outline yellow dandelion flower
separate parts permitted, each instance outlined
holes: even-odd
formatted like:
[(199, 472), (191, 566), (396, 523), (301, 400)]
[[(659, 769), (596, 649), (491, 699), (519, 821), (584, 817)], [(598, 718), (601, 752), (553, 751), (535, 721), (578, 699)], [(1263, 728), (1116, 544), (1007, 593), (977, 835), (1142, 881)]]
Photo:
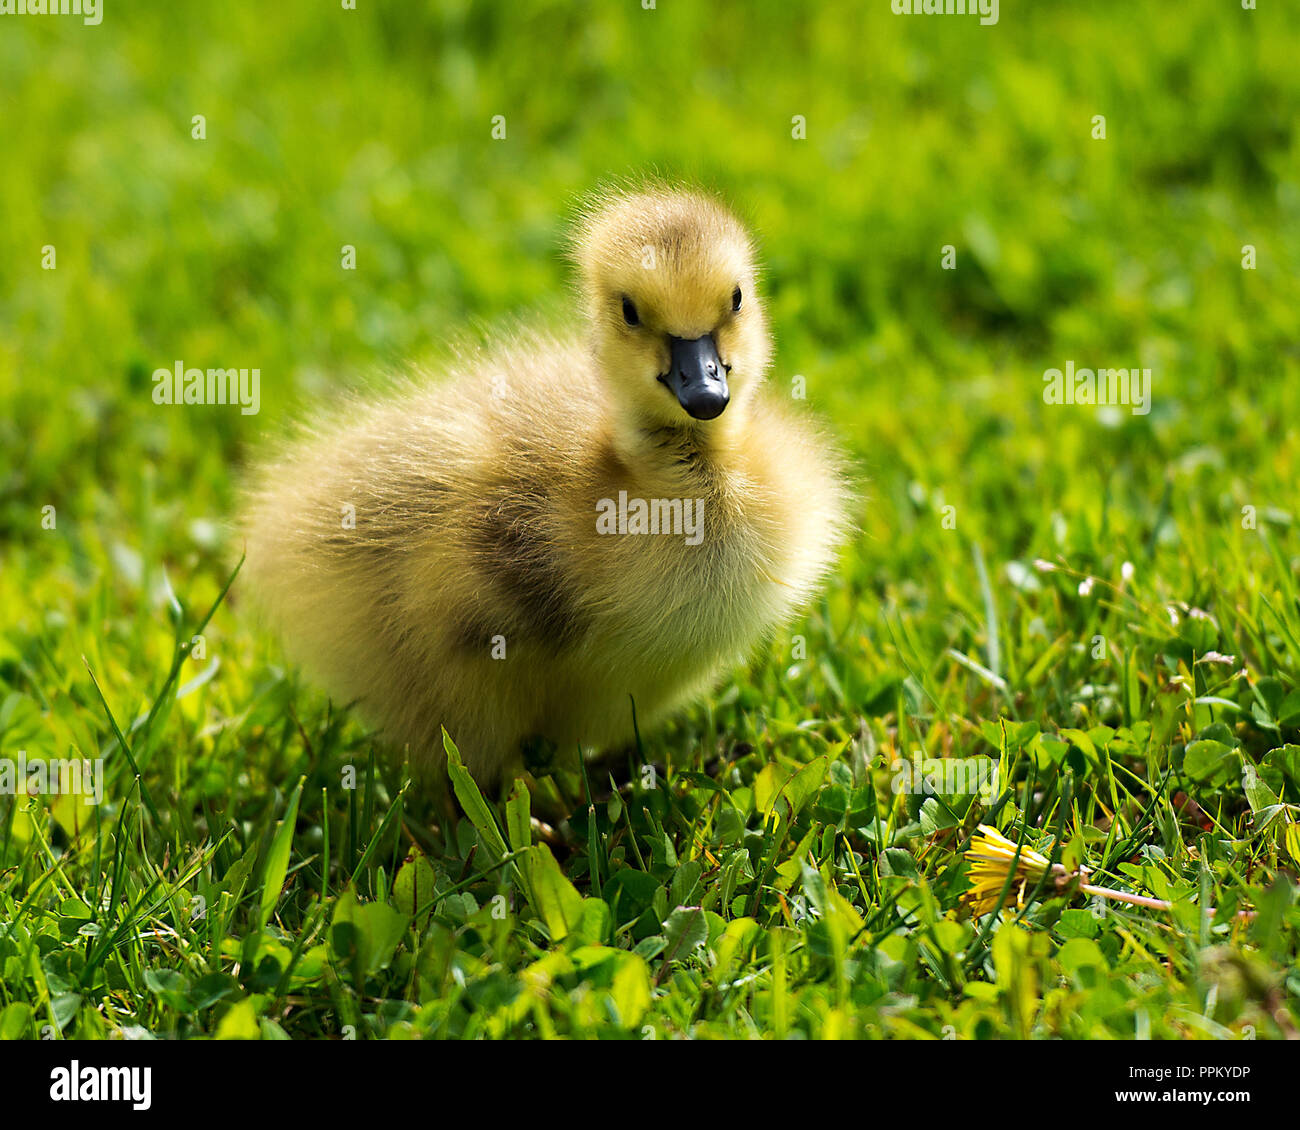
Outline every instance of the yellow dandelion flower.
[(965, 855), (969, 865), (968, 877), (972, 887), (960, 896), (976, 916), (999, 910), (1007, 896), (1014, 894), (1016, 908), (1023, 908), (1028, 897), (1050, 871), (1049, 885), (1055, 893), (1078, 881), (1078, 892), (1106, 899), (1158, 910), (1170, 911), (1173, 905), (1167, 901), (1092, 885), (1087, 882), (1091, 872), (1084, 866), (1072, 871), (1027, 847), (1019, 847), (995, 828), (987, 825), (980, 825)]
[[(1008, 896), (1014, 893), (1016, 907), (1023, 907), (1026, 898), (1052, 867), (1050, 860), (1026, 846), (1019, 847), (992, 826), (980, 825), (965, 856), (970, 865), (968, 875), (972, 888), (961, 896), (974, 914), (981, 915), (999, 909), (1005, 891)], [(1061, 877), (1066, 877), (1065, 869), (1057, 865)]]

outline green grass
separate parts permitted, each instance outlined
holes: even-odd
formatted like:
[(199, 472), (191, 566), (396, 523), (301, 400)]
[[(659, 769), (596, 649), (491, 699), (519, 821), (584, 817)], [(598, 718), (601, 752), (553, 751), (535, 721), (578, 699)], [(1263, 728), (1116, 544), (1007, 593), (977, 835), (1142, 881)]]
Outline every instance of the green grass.
[[(1300, 833), (1300, 285), (1300, 12), (1283, 4), (1003, 4), (999, 25), (891, 16), (888, 5), (771, 3), (435, 6), (173, 5), (164, 13), (106, 2), (103, 26), (15, 17), (0, 19), (0, 451), (0, 756), (105, 758), (105, 800), (0, 798), (0, 1037), (305, 1037), (652, 1036), (1271, 1038), (1295, 1033)], [(489, 805), (461, 787), (468, 818), (450, 825), (345, 710), (303, 683), (242, 613), (239, 582), (220, 600), (239, 552), (224, 533), (243, 469), (264, 440), (364, 376), (535, 307), (565, 309), (564, 215), (601, 178), (651, 167), (718, 186), (752, 219), (762, 241), (779, 385), (804, 375), (810, 405), (852, 453), (861, 483), (859, 529), (822, 601), (711, 698), (581, 780), (569, 765), (534, 784), (536, 810), (577, 799), (545, 845), (530, 830), (528, 792)], [(980, 821), (1121, 889), (1173, 900), (1173, 912), (1104, 905), (1051, 889), (995, 918), (963, 914), (964, 849)], [(174, 363), (261, 367), (262, 413), (154, 406), (149, 374)], [(1041, 374), (1067, 363), (1153, 369), (1150, 415), (1045, 405)], [(923, 755), (998, 760), (996, 797), (895, 794), (895, 759)], [(340, 271), (342, 245), (357, 247), (358, 270)]]

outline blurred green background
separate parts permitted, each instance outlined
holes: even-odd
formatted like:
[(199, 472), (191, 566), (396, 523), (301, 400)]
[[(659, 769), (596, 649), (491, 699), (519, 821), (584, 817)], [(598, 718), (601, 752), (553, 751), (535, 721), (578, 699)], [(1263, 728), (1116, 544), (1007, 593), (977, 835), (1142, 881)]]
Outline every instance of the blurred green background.
[[(23, 455), (4, 488), (5, 532), (21, 536), (32, 496), (78, 488), (93, 460), (97, 484), (126, 511), (140, 461), (113, 462), (123, 443), (192, 484), (189, 507), (222, 511), (229, 467), (299, 394), (426, 350), (469, 321), (485, 322), (559, 295), (569, 275), (557, 253), (568, 208), (603, 177), (652, 167), (717, 185), (754, 221), (763, 243), (780, 373), (806, 374), (813, 401), (886, 477), (900, 456), (926, 464), (1010, 435), (1004, 454), (1044, 481), (1086, 442), (1096, 458), (1162, 466), (1129, 453), (1135, 439), (1154, 449), (1185, 414), (1265, 442), (1261, 386), (1295, 377), (1300, 219), (1297, 142), (1299, 12), (1294, 5), (1088, 3), (1004, 4), (995, 27), (960, 17), (895, 17), (886, 3), (660, 3), (384, 4), (363, 0), (355, 13), (333, 3), (128, 5), (106, 0), (103, 25), (84, 28), (76, 18), (11, 17), (1, 22), (0, 336), (7, 450)], [(1139, 357), (1156, 370), (1156, 412), (1129, 434), (1100, 435), (1090, 414), (1042, 411), (1039, 374), (1071, 357), (1120, 364)], [(154, 410), (147, 375), (178, 357), (194, 364), (261, 366), (264, 417)], [(358, 271), (339, 270), (341, 245), (358, 247)], [(1240, 270), (1244, 243), (1259, 247), (1259, 271)], [(43, 245), (57, 246), (58, 271), (39, 270)], [(939, 270), (942, 245), (958, 248), (958, 270)], [(190, 139), (194, 114), (207, 116), (207, 141)], [(1107, 140), (1092, 140), (1092, 115), (1107, 116)], [(492, 116), (506, 116), (507, 140), (490, 139)], [(807, 118), (807, 140), (791, 139), (792, 116)]]
[[(0, 750), (112, 749), (110, 731), (81, 659), (86, 657), (121, 719), (139, 718), (158, 697), (174, 649), (167, 581), (192, 613), (218, 594), (233, 556), (224, 536), (243, 469), (268, 436), (367, 378), (523, 315), (563, 320), (571, 277), (561, 252), (568, 214), (601, 179), (649, 170), (717, 187), (754, 225), (763, 253), (779, 390), (803, 375), (809, 405), (852, 455), (861, 487), (860, 532), (807, 626), (809, 660), (791, 665), (787, 638), (672, 728), (653, 753), (758, 748), (745, 789), (773, 747), (797, 760), (866, 732), (869, 748), (987, 753), (1000, 716), (1053, 727), (1152, 723), (1125, 788), (1182, 756), (1183, 741), (1220, 717), (1271, 721), (1239, 739), (1260, 755), (1300, 680), (1297, 501), (1300, 400), (1300, 5), (1264, 0), (1254, 12), (1231, 0), (1002, 3), (997, 26), (966, 17), (894, 16), (887, 0), (801, 4), (772, 0), (468, 3), (169, 3), (106, 1), (100, 27), (53, 17), (0, 17)], [(186, 693), (149, 734), (150, 772), (177, 846), (230, 827), (270, 829), (296, 772), (340, 752), (333, 715), (281, 671), (278, 651), (240, 619), (237, 590), (207, 629), (217, 666), (185, 665)], [(1043, 370), (1075, 365), (1153, 369), (1150, 415), (1044, 405)], [(150, 374), (179, 360), (196, 367), (259, 367), (262, 412), (155, 406)], [(1050, 1024), (1132, 1034), (1130, 1009), (1120, 1000), (1088, 1019), (1061, 1002)], [(961, 998), (911, 952), (899, 999)], [(1200, 796), (1248, 842), (1246, 799), (1222, 780)], [(1195, 868), (1171, 805), (1161, 841), (1174, 870)], [(1210, 648), (1233, 654), (1252, 674), (1180, 668)], [(1129, 589), (1090, 601), (1077, 582), (1091, 575)], [(957, 861), (949, 846), (921, 865), (930, 878)], [(1216, 706), (1179, 699), (1178, 671)], [(1277, 843), (1258, 841), (1264, 871), (1280, 866)], [(45, 863), (28, 854), (14, 897)], [(1078, 572), (1035, 574), (1035, 557)], [(341, 270), (342, 246), (356, 247), (357, 270)], [(301, 819), (342, 825), (341, 808)], [(1114, 778), (1087, 803), (1113, 804)], [(1215, 618), (1187, 633), (1193, 606)], [(133, 779), (117, 758), (118, 796)], [(233, 867), (227, 846), (211, 880)]]

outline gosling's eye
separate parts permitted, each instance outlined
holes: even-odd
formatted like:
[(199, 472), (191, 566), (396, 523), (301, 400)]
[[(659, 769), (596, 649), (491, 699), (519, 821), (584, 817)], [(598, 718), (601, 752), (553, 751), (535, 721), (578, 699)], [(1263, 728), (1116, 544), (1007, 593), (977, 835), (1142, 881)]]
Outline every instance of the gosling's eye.
[(637, 309), (631, 299), (626, 296), (622, 297), (622, 311), (624, 319), (627, 325), (635, 327), (639, 325), (640, 321)]
[(735, 312), (740, 310), (742, 302), (742, 293), (740, 288), (736, 287), (732, 296), (732, 311)]

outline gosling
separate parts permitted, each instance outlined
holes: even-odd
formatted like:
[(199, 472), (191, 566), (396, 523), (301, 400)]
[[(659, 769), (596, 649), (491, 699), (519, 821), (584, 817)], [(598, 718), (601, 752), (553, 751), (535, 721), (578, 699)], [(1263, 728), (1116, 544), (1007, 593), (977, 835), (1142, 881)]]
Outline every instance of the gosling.
[(245, 585), (284, 640), (287, 653), (337, 699), (354, 703), (384, 737), (437, 777), (445, 767), (440, 730), (445, 726), (481, 787), (498, 787), (534, 742), (591, 754), (630, 742), (635, 714), (643, 726), (708, 691), (721, 673), (806, 605), (832, 567), (846, 528), (847, 491), (840, 461), (818, 431), (786, 411), (764, 384), (772, 350), (758, 293), (754, 246), (742, 224), (720, 202), (703, 192), (640, 187), (605, 193), (582, 210), (572, 242), (585, 326), (573, 337), (521, 331), (434, 374), (418, 372), (405, 389), (376, 403), (361, 403), (289, 444), (258, 475), (245, 512)]

